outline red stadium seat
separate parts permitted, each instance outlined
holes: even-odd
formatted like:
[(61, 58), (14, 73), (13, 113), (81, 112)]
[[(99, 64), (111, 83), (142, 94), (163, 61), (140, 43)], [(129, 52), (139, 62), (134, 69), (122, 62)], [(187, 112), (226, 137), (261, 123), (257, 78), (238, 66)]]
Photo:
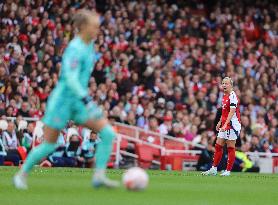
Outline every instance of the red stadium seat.
[(161, 159), (161, 167), (159, 167), (163, 170), (166, 170), (168, 165), (170, 165), (172, 170), (174, 170), (181, 171), (183, 168), (183, 163), (187, 163), (194, 164), (198, 162), (199, 157), (198, 155), (180, 154), (170, 154), (172, 155), (162, 156)]
[(161, 150), (157, 148), (152, 148), (152, 152), (154, 157), (160, 157), (161, 155)]
[(4, 161), (4, 165), (7, 166), (14, 166), (14, 163), (10, 161)]
[(165, 140), (164, 145), (166, 149), (182, 150), (185, 150), (185, 147), (183, 143), (181, 142), (179, 142), (171, 140)]
[[(116, 158), (115, 154), (112, 154), (110, 157), (110, 159), (108, 163), (107, 164), (107, 168), (114, 168)], [(122, 138), (120, 145), (120, 150), (126, 150), (128, 146), (128, 142), (127, 140)], [(115, 143), (117, 142), (113, 143), (113, 152), (115, 153), (117, 150), (117, 143)]]
[(273, 166), (272, 164), (273, 169), (273, 173), (278, 173), (278, 157), (273, 157)]
[[(160, 137), (156, 135), (149, 134), (148, 132), (140, 132), (140, 136), (139, 134), (140, 139), (144, 141), (149, 142), (149, 138), (154, 138), (151, 140), (153, 140), (152, 144), (159, 145), (160, 145)], [(150, 147), (152, 148), (153, 156), (157, 158), (159, 158), (161, 156), (161, 152), (159, 148)]]
[(107, 168), (111, 169), (114, 168), (115, 163), (113, 162), (115, 161), (109, 161), (107, 164)]
[(149, 168), (151, 166), (153, 158), (153, 151), (151, 147), (147, 145), (137, 144), (136, 145), (136, 152), (138, 156), (138, 160), (139, 166), (145, 169)]
[(278, 147), (275, 147), (273, 150), (274, 153), (278, 153)]
[[(126, 150), (128, 146), (128, 140), (122, 138), (120, 144), (120, 150)], [(113, 152), (116, 152), (117, 146), (117, 142), (114, 142), (113, 145)]]
[(20, 156), (23, 161), (25, 160), (27, 156), (27, 152), (25, 147), (19, 146), (17, 149), (18, 152)]
[(167, 166), (171, 166), (169, 167), (171, 170), (181, 171), (182, 170), (182, 166), (183, 158), (178, 156), (170, 155), (168, 156), (162, 156), (161, 159), (161, 164), (160, 169), (165, 170), (169, 168)]
[(139, 137), (140, 139), (145, 141), (149, 142), (149, 138), (153, 138), (152, 140), (154, 141), (151, 143), (158, 145), (160, 145), (160, 137), (158, 135), (154, 135), (147, 132), (140, 132)]
[(115, 130), (116, 129), (118, 133), (132, 137), (135, 137), (136, 135), (136, 131), (134, 129), (126, 127), (120, 126), (115, 126)]
[(122, 138), (121, 140), (120, 147), (121, 150), (126, 150), (128, 146), (128, 140)]

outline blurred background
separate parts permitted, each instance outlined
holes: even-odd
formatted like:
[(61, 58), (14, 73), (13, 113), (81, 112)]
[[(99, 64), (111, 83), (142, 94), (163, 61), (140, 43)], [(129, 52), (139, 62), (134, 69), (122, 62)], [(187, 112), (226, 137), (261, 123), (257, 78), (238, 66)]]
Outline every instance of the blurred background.
[[(140, 143), (144, 142), (143, 153), (147, 153), (147, 147), (152, 147), (146, 168), (160, 168), (153, 165), (170, 164), (172, 169), (175, 165), (173, 161), (167, 162), (162, 149), (178, 150), (175, 156), (178, 160), (178, 170), (188, 166), (194, 169), (204, 169), (209, 165), (213, 152), (213, 144), (216, 136), (215, 123), (223, 94), (221, 90), (221, 81), (224, 76), (230, 76), (234, 81), (234, 89), (240, 100), (242, 128), (240, 135), (241, 141), (238, 145), (238, 152), (248, 154), (252, 160), (246, 161), (239, 159), (238, 164), (239, 171), (261, 166), (266, 172), (275, 171), (276, 155), (278, 151), (278, 102), (277, 76), (278, 72), (278, 4), (275, 0), (257, 1), (246, 0), (238, 1), (218, 1), (190, 0), (186, 1), (156, 0), (145, 1), (103, 0), (90, 1), (66, 0), (36, 0), (7, 0), (0, 2), (0, 113), (1, 119), (0, 164), (17, 165), (25, 159), (27, 152), (43, 140), (43, 132), (40, 120), (44, 113), (47, 99), (58, 79), (63, 51), (74, 35), (71, 17), (79, 8), (96, 9), (101, 15), (101, 31), (95, 43), (98, 61), (90, 81), (89, 90), (95, 101), (101, 105), (111, 122), (124, 124), (114, 124), (119, 133), (138, 140), (122, 137), (119, 144), (115, 146), (115, 157), (111, 157), (112, 166), (126, 166), (130, 163), (134, 163), (134, 156), (145, 157), (140, 155)], [(47, 159), (44, 165), (51, 166), (91, 166), (93, 162), (94, 150), (99, 139), (89, 131), (70, 123), (61, 133), (59, 150)], [(148, 144), (157, 145), (160, 147), (147, 146)], [(65, 159), (55, 164), (61, 157)]]

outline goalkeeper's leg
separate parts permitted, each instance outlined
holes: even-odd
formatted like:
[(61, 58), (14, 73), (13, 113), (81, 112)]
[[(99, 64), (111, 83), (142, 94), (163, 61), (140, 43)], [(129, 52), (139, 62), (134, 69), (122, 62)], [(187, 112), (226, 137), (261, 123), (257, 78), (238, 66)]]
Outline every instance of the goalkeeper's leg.
[(53, 129), (47, 126), (45, 126), (44, 133), (44, 142), (32, 150), (29, 154), (25, 162), (20, 170), (14, 177), (14, 184), (16, 188), (21, 189), (26, 189), (28, 188), (27, 183), (27, 177), (34, 165), (41, 161), (41, 159), (42, 159), (50, 154), (54, 151), (55, 151), (57, 138), (59, 133), (59, 131), (55, 129)]
[(92, 182), (94, 187), (98, 187), (103, 186), (112, 188), (114, 187), (118, 187), (119, 183), (116, 181), (111, 180), (106, 177), (106, 169), (112, 150), (113, 140), (115, 136), (115, 133), (112, 127), (108, 122), (106, 119), (100, 119), (98, 120), (88, 120), (85, 124), (87, 127), (95, 131), (97, 131), (101, 139), (101, 142), (97, 145), (96, 154), (96, 160), (95, 171)]

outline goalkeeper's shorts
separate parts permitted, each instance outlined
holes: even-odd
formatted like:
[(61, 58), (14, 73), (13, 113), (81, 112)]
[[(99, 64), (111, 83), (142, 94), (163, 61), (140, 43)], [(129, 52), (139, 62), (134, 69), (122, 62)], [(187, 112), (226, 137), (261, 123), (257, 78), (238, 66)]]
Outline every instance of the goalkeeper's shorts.
[(91, 102), (87, 105), (84, 104), (81, 99), (73, 98), (75, 97), (69, 96), (66, 92), (65, 94), (54, 91), (49, 97), (46, 108), (45, 114), (42, 120), (45, 124), (51, 128), (59, 130), (63, 129), (65, 127), (69, 120), (73, 120), (77, 124), (83, 124), (90, 119), (95, 119), (95, 120), (103, 118), (103, 113), (101, 108), (96, 105), (95, 103)]

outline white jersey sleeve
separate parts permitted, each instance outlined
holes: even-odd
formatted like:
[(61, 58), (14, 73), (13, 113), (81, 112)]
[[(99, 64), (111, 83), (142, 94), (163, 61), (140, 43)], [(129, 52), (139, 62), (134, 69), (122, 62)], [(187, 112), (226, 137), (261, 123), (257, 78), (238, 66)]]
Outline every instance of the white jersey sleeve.
[(233, 91), (232, 91), (229, 96), (230, 104), (230, 108), (236, 108), (238, 105), (238, 100), (235, 92)]

